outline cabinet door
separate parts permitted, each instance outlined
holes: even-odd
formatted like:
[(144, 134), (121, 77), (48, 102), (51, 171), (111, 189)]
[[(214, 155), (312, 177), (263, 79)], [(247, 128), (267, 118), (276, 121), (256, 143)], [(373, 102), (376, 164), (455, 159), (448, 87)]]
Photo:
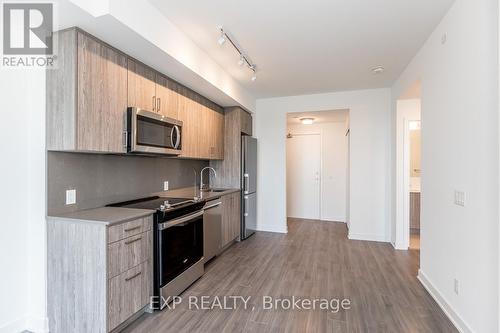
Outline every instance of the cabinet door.
[(250, 114), (243, 110), (240, 110), (240, 116), (241, 128), (241, 132), (247, 135), (252, 135), (252, 130), (253, 132), (252, 125), (252, 117)]
[(237, 192), (232, 194), (226, 195), (221, 197), (222, 207), (222, 232), (221, 239), (222, 247), (225, 247), (240, 236), (240, 194), (241, 193)]
[(156, 93), (157, 103), (156, 107), (158, 112), (167, 117), (175, 119), (178, 119), (179, 97), (179, 85), (174, 81), (162, 75), (157, 73), (156, 76)]
[(146, 261), (115, 277), (111, 278), (108, 282), (109, 291), (108, 302), (108, 331), (110, 331), (125, 321), (131, 316), (148, 304), (151, 293), (151, 273), (150, 262)]
[(201, 115), (201, 124), (198, 139), (199, 157), (205, 159), (210, 159), (213, 145), (212, 128), (213, 119), (212, 115), (212, 111), (207, 107), (206, 102), (201, 96), (197, 96), (197, 101)]
[(214, 131), (214, 136), (215, 154), (214, 159), (223, 160), (224, 158), (224, 139), (225, 123), (224, 114), (217, 112), (215, 112)]
[(240, 192), (236, 192), (236, 193), (231, 194), (232, 199), (231, 222), (231, 227), (232, 232), (231, 237), (233, 240), (239, 237), (240, 236), (241, 218), (241, 211)]
[(123, 132), (127, 105), (127, 60), (126, 56), (82, 33), (78, 33), (78, 40), (77, 99), (77, 149), (83, 151), (116, 152), (124, 152)]
[(150, 111), (157, 112), (155, 93), (156, 85), (155, 81), (156, 79), (156, 72), (148, 67), (129, 58), (128, 61), (128, 106), (141, 108)]
[(182, 152), (181, 157), (192, 158), (198, 158), (198, 136), (200, 128), (200, 114), (199, 105), (193, 101), (193, 93), (188, 89), (184, 87), (180, 87), (179, 102), (179, 120), (183, 121), (182, 134)]

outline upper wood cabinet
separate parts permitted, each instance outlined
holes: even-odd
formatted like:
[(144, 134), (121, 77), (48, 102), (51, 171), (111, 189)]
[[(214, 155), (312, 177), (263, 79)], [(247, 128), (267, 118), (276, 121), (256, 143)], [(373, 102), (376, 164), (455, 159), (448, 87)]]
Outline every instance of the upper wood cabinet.
[(252, 116), (247, 112), (239, 108), (239, 112), (241, 128), (241, 133), (251, 136), (253, 132), (252, 120)]
[(179, 93), (180, 85), (174, 81), (158, 73), (156, 75), (156, 97), (157, 101), (156, 106), (156, 111), (165, 116), (174, 119), (178, 119), (179, 107)]
[(126, 107), (136, 107), (161, 114), (166, 117), (183, 121), (181, 136), (183, 154), (179, 157), (210, 160), (220, 160), (224, 158), (224, 115), (221, 107), (144, 64), (131, 58), (103, 42), (76, 28), (57, 32), (59, 38), (57, 65), (56, 69), (47, 71), (47, 150), (117, 153), (125, 153)]
[(214, 167), (217, 173), (217, 177), (211, 179), (211, 185), (218, 187), (228, 187), (241, 188), (242, 169), (241, 164), (241, 135), (252, 135), (252, 116), (240, 107), (229, 107), (225, 109), (224, 118), (223, 143), (224, 151), (224, 157), (222, 161), (216, 160), (210, 162), (210, 166)]
[(147, 110), (156, 112), (156, 102), (155, 98), (156, 84), (156, 72), (152, 69), (130, 58), (128, 60), (128, 106), (132, 106)]
[(180, 92), (179, 97), (179, 120), (183, 121), (183, 141), (182, 145), (183, 151), (182, 157), (188, 158), (221, 160), (224, 159), (224, 116), (221, 108), (197, 94), (184, 87)]
[(47, 71), (47, 150), (57, 150), (122, 153), (126, 151), (123, 139), (125, 116), (127, 105), (127, 56), (77, 29), (72, 29), (59, 32), (57, 68)]

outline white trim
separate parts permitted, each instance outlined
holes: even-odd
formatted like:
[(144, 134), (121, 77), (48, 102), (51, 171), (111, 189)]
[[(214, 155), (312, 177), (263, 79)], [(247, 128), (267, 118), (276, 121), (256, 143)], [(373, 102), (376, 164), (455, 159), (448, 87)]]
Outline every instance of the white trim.
[(348, 239), (353, 240), (371, 241), (380, 242), (389, 242), (389, 241), (385, 235), (361, 234), (348, 232)]
[(4, 326), (0, 327), (0, 333), (4, 333), (21, 332), (27, 329), (27, 317), (25, 316), (18, 319), (5, 324)]
[(443, 295), (439, 291), (421, 269), (419, 269), (417, 278), (421, 283), (427, 291), (440, 307), (450, 320), (460, 333), (471, 333), (473, 332), (469, 325), (465, 321), (453, 308)]
[(27, 324), (27, 330), (32, 332), (41, 333), (49, 333), (49, 322), (48, 317), (42, 317), (28, 316), (26, 320)]
[(346, 223), (346, 217), (344, 216), (342, 217), (336, 217), (325, 219), (321, 219), (321, 221), (328, 222), (333, 222)]
[(266, 232), (283, 233), (285, 234), (288, 233), (288, 228), (286, 223), (285, 221), (285, 225), (267, 224), (257, 224), (255, 230), (260, 231)]
[[(396, 161), (396, 196), (395, 207), (396, 211), (395, 232), (395, 239), (391, 239), (395, 244), (395, 248), (402, 250), (409, 248), (409, 234), (410, 232), (409, 223), (410, 173), (409, 139), (409, 121), (417, 120), (421, 120), (421, 103), (420, 99), (413, 99), (409, 100), (398, 100), (396, 108)], [(408, 103), (418, 103), (418, 110), (404, 106)]]

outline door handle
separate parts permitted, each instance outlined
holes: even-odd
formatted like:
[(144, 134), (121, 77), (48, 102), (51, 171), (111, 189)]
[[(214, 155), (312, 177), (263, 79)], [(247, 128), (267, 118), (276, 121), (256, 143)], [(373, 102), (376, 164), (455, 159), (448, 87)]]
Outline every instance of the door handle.
[(249, 193), (248, 188), (249, 178), (249, 174), (245, 173), (244, 176), (244, 194), (248, 194)]
[(157, 98), (157, 111), (159, 112), (161, 108), (161, 98)]
[(152, 111), (155, 111), (156, 97), (154, 96), (152, 96)]
[[(248, 215), (248, 209), (247, 211), (248, 205), (249, 204), (245, 203), (245, 211), (243, 215), (245, 216), (243, 217), (248, 217), (249, 213)], [(244, 200), (246, 201), (250, 198), (248, 196), (244, 196)]]

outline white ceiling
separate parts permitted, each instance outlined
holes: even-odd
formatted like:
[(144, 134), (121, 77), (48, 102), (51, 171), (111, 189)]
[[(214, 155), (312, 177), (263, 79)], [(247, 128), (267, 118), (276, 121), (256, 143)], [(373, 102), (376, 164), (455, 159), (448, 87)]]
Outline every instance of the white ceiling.
[(349, 113), (349, 109), (339, 109), (341, 110), (321, 111), (308, 112), (292, 113), (287, 113), (287, 124), (291, 125), (296, 124), (301, 124), (300, 118), (314, 118), (314, 123), (317, 124), (321, 123), (340, 122), (344, 122), (347, 120)]
[[(454, 0), (380, 0), (376, 1), (358, 0), (272, 0), (234, 1), (216, 0), (207, 1), (191, 0), (149, 0), (172, 22), (183, 31), (257, 98), (306, 94), (347, 90), (387, 87), (392, 84), (419, 49), (451, 5)], [(251, 73), (237, 65), (238, 57), (227, 42), (221, 47), (217, 44), (218, 28), (221, 24), (258, 66), (258, 79), (254, 82), (250, 81)], [(387, 70), (378, 76), (372, 73), (371, 68), (383, 65)]]

